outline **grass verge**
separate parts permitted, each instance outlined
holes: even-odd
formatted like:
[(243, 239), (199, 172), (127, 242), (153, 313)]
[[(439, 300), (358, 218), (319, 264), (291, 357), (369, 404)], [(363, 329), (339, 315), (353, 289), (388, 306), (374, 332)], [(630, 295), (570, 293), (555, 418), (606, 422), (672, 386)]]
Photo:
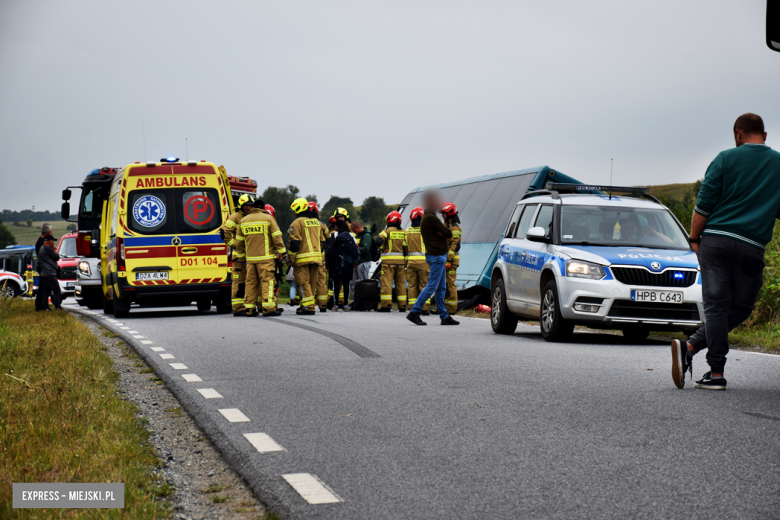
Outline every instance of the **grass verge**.
[[(156, 498), (171, 493), (152, 471), (159, 461), (147, 440), (148, 434), (136, 416), (136, 407), (116, 395), (117, 374), (112, 370), (112, 361), (102, 350), (102, 344), (87, 328), (67, 312), (35, 313), (33, 301), (0, 300), (0, 451), (0, 518), (111, 518), (122, 517), (143, 519), (166, 518), (171, 515), (167, 506)], [(65, 512), (60, 509), (12, 509), (12, 486), (13, 482), (125, 483), (125, 510), (80, 509)]]

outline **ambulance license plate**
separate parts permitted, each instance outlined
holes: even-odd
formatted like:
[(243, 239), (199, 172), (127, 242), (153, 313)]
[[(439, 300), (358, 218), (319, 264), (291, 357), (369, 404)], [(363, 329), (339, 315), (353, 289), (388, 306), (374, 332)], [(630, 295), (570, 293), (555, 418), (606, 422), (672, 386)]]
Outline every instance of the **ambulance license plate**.
[(639, 302), (655, 302), (664, 303), (683, 304), (683, 292), (671, 291), (636, 290), (631, 290), (631, 300)]
[(145, 272), (143, 273), (137, 273), (137, 280), (141, 281), (142, 280), (165, 280), (169, 279), (169, 272)]

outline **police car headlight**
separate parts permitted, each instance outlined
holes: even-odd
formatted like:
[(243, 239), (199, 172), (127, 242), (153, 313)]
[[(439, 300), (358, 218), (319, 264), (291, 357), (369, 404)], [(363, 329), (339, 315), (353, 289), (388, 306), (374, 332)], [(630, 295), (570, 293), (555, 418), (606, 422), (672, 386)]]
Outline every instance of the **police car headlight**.
[(89, 263), (85, 261), (81, 261), (78, 265), (78, 268), (81, 274), (88, 276), (92, 275), (91, 274)]
[(567, 276), (584, 278), (597, 280), (605, 277), (605, 272), (602, 266), (597, 264), (576, 260), (568, 260), (566, 263), (566, 274)]

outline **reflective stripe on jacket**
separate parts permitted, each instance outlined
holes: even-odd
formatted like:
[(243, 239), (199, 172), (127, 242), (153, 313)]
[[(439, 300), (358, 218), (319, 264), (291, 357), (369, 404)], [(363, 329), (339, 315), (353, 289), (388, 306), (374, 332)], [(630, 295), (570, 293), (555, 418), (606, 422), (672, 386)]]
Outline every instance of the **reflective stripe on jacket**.
[(286, 254), (281, 232), (275, 220), (263, 209), (255, 208), (245, 217), (240, 222), (236, 236), (237, 252), (248, 263), (256, 263), (276, 259), (277, 254), (282, 255)]
[(238, 211), (231, 215), (230, 215), (221, 228), (223, 232), (223, 241), (228, 246), (229, 250), (233, 250), (233, 258), (236, 259), (242, 258), (238, 256), (235, 251), (236, 247), (236, 236), (239, 224), (245, 215), (240, 211)]
[(404, 249), (406, 245), (405, 238), (405, 232), (395, 227), (391, 228), (388, 227), (378, 235), (385, 241), (382, 245), (382, 251), (381, 258), (382, 262), (388, 265), (403, 265), (405, 261)]
[(407, 263), (426, 263), (425, 256), (426, 252), (425, 247), (419, 227), (408, 227), (405, 232), (405, 239), (407, 250)]
[(298, 242), (298, 247), (297, 251), (290, 251), (289, 256), (294, 262), (295, 266), (305, 265), (313, 263), (321, 265), (323, 260), (322, 255), (323, 250), (322, 245), (326, 239), (324, 227), (319, 220), (311, 218), (298, 217), (291, 225), (288, 231), (291, 248), (293, 242)]
[(452, 238), (448, 240), (448, 260), (454, 268), (459, 266), (459, 255), (462, 231), (459, 225), (448, 223), (446, 224), (452, 232)]

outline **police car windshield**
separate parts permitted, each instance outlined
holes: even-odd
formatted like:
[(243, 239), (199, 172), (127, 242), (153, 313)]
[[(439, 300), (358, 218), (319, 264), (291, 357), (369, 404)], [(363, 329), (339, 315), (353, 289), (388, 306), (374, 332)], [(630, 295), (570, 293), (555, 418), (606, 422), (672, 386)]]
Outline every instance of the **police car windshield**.
[(690, 250), (690, 246), (684, 233), (676, 221), (667, 210), (625, 207), (562, 205), (561, 212), (561, 243), (565, 245), (592, 245), (618, 247), (624, 246), (680, 250)]

